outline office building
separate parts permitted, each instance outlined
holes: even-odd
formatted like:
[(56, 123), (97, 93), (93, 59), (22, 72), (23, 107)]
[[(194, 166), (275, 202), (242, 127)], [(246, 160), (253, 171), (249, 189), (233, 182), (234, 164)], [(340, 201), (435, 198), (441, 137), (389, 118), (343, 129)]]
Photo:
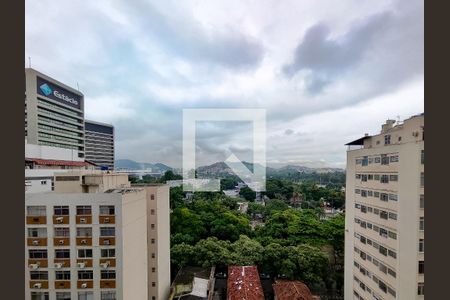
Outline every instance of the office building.
[(394, 299), (407, 300), (424, 298), (424, 114), (410, 117), (403, 122), (389, 120), (382, 125), (381, 133), (371, 136), (367, 134), (359, 139), (347, 144), (349, 148), (347, 155), (345, 247), (345, 299), (377, 299), (389, 300)]
[(29, 144), (44, 145), (69, 149), (77, 151), (78, 157), (83, 158), (85, 153), (84, 144), (84, 98), (83, 94), (76, 90), (31, 68), (25, 68), (25, 136)]
[(170, 285), (169, 200), (169, 188), (165, 185), (152, 185), (130, 186), (125, 174), (110, 174), (98, 171), (90, 174), (85, 171), (74, 171), (63, 173), (55, 173), (55, 191), (50, 193), (41, 193), (25, 194), (25, 245), (26, 249), (25, 266), (25, 299), (34, 299), (64, 300), (71, 299), (88, 300), (167, 299)]
[(104, 169), (113, 170), (114, 168), (114, 161), (115, 157), (114, 152), (114, 127), (111, 125), (103, 123), (87, 120), (85, 120), (85, 149), (86, 153), (85, 156), (86, 160), (93, 162), (98, 165)]

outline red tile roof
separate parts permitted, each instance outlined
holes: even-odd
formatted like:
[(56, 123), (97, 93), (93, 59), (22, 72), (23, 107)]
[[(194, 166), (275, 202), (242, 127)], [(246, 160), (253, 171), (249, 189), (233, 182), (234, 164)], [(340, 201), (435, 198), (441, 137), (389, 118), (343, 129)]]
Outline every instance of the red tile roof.
[(32, 162), (38, 165), (45, 165), (64, 166), (81, 166), (79, 167), (86, 166), (90, 166), (95, 165), (94, 163), (87, 161), (76, 161), (56, 160), (39, 159), (35, 158), (25, 158), (25, 161), (30, 162)]
[(256, 266), (229, 266), (228, 269), (227, 294), (227, 300), (264, 300), (264, 295), (260, 280), (258, 271)]
[(319, 296), (313, 296), (307, 285), (300, 281), (296, 281), (278, 280), (273, 285), (274, 293), (277, 299), (278, 300), (313, 300), (317, 299), (321, 300)]

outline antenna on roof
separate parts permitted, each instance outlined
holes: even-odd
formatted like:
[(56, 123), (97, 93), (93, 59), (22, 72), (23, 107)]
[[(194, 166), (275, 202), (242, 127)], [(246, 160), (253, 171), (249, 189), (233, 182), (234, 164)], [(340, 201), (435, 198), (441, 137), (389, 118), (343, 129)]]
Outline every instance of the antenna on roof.
[(77, 83), (77, 87), (78, 91), (80, 91), (78, 81)]

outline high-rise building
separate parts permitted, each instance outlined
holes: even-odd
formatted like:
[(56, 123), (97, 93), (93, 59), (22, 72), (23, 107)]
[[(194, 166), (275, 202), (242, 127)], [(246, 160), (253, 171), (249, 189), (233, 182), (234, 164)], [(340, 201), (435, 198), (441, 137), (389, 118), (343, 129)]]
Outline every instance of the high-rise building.
[(371, 136), (367, 134), (363, 137), (348, 144), (347, 162), (345, 243), (345, 299), (392, 299), (407, 300), (424, 298), (424, 113), (399, 122), (388, 120), (382, 127), (381, 133)]
[(40, 193), (26, 194), (25, 201), (25, 245), (26, 249), (25, 266), (26, 279), (25, 292), (26, 299), (53, 300), (81, 299), (85, 300), (168, 299), (170, 283), (169, 214), (169, 187), (165, 185), (152, 185), (130, 186), (126, 174), (80, 171), (55, 174), (55, 191), (50, 193)]
[(114, 170), (114, 127), (111, 125), (103, 123), (87, 120), (85, 120), (85, 147), (86, 153), (85, 158), (90, 161), (102, 167), (110, 170)]
[(25, 135), (27, 142), (31, 144), (51, 146), (70, 149), (78, 151), (79, 157), (84, 157), (84, 98), (83, 94), (76, 90), (31, 68), (25, 68)]

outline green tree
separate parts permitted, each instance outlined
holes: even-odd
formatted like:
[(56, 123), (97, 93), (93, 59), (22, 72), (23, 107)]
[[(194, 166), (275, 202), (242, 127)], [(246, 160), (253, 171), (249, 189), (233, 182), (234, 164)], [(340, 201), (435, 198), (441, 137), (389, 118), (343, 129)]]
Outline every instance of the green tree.
[(264, 249), (259, 242), (251, 239), (247, 236), (241, 235), (238, 240), (234, 242), (231, 246), (234, 252), (232, 256), (233, 264), (242, 265), (257, 265), (261, 263), (263, 255)]
[(184, 202), (183, 197), (184, 197), (182, 187), (171, 187), (170, 190), (170, 208), (173, 209), (177, 208), (178, 207), (184, 206)]
[(244, 187), (240, 189), (239, 194), (240, 195), (246, 199), (248, 201), (255, 201), (256, 196), (256, 192), (251, 189), (248, 187)]
[(170, 255), (172, 264), (173, 264), (179, 268), (191, 265), (196, 263), (193, 259), (195, 251), (195, 247), (184, 243), (179, 244), (175, 245), (171, 248), (171, 253)]
[(245, 215), (240, 214), (236, 214), (229, 211), (225, 211), (225, 212), (221, 214), (219, 218), (215, 219), (211, 224), (211, 234), (216, 237), (220, 239), (225, 240), (236, 241), (241, 234), (247, 235), (251, 235), (251, 230), (250, 223), (248, 219)]
[(229, 265), (232, 261), (232, 254), (230, 251), (230, 243), (227, 241), (222, 241), (213, 236), (208, 238), (200, 241), (195, 245), (194, 250), (194, 255), (197, 265), (204, 267), (219, 266), (225, 266)]
[(205, 227), (204, 229), (204, 224), (198, 215), (194, 213), (186, 207), (177, 208), (172, 212), (170, 221), (171, 225), (171, 233), (174, 234), (178, 233), (185, 234), (192, 236), (194, 240), (199, 240), (206, 232)]

